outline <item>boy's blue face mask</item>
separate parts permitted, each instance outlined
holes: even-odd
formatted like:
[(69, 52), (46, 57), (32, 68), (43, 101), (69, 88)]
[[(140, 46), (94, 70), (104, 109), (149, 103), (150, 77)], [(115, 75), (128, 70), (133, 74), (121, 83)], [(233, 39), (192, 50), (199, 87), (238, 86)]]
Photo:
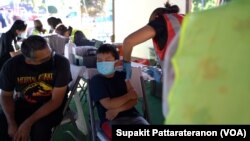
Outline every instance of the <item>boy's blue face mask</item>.
[(115, 61), (104, 61), (102, 62), (97, 62), (97, 69), (100, 74), (105, 75), (109, 75), (115, 72), (115, 68), (114, 64), (115, 66)]

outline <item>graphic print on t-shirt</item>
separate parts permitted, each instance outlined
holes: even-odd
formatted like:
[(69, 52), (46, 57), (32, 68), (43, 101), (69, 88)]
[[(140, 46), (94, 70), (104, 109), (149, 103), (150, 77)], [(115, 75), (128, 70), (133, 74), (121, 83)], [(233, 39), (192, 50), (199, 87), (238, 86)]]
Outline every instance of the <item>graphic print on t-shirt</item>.
[(17, 83), (24, 86), (22, 93), (23, 93), (24, 97), (25, 100), (30, 103), (42, 103), (47, 101), (51, 98), (52, 92), (52, 86), (47, 82), (51, 82), (53, 78), (52, 75), (52, 73), (43, 73), (39, 75), (38, 76), (38, 77), (33, 76), (29, 76), (19, 77), (17, 79)]

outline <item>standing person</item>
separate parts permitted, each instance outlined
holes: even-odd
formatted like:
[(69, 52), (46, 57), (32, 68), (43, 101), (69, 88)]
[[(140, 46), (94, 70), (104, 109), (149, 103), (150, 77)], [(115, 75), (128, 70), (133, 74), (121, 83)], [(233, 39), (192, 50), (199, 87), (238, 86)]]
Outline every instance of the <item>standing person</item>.
[(167, 2), (166, 2), (164, 7), (156, 8), (152, 13), (149, 19), (149, 23), (145, 26), (126, 37), (123, 43), (123, 67), (127, 74), (126, 75), (126, 79), (132, 78), (131, 77), (131, 54), (134, 46), (153, 38), (154, 48), (157, 56), (161, 66), (162, 66), (162, 62), (164, 58), (164, 55), (170, 43), (179, 30), (182, 22), (183, 17), (179, 12), (179, 7), (176, 5), (171, 5)]
[(43, 25), (41, 21), (39, 20), (34, 20), (34, 29), (33, 29), (31, 34), (34, 35), (41, 35), (46, 33), (46, 29), (43, 28)]
[[(250, 104), (250, 86), (249, 88), (250, 80), (250, 55), (249, 57), (250, 49), (249, 47), (250, 43), (249, 37), (250, 33), (249, 23), (250, 19), (250, 14), (249, 10), (250, 4), (250, 0), (231, 0), (231, 1), (221, 6), (201, 12), (188, 14), (183, 22), (183, 27), (180, 34), (179, 46), (173, 57), (168, 60), (169, 62), (173, 64), (173, 69), (176, 76), (173, 85), (169, 90), (169, 113), (167, 115), (165, 122), (167, 124), (229, 124), (233, 125), (238, 124), (250, 124), (250, 114), (249, 110)], [(163, 90), (164, 94), (168, 93), (168, 91)], [(207, 25), (209, 22), (209, 29)], [(167, 72), (163, 72), (165, 75)]]
[(118, 62), (119, 58), (119, 54), (113, 46), (109, 44), (103, 44), (98, 48), (97, 53), (97, 69), (100, 74), (93, 77), (90, 82), (90, 95), (96, 104), (97, 109), (98, 113), (101, 123), (101, 127), (107, 136), (111, 139), (111, 125), (120, 124), (142, 124), (146, 125), (149, 124), (140, 114), (136, 109), (135, 106), (137, 102), (137, 95), (134, 89), (129, 81), (125, 81), (125, 73), (122, 71), (115, 71), (115, 67)]
[(18, 54), (20, 54), (20, 51), (17, 51), (16, 45), (17, 43), (17, 37), (22, 35), (25, 31), (27, 26), (24, 21), (20, 20), (16, 20), (10, 29), (10, 30), (5, 33), (2, 34), (0, 40), (0, 70), (5, 62), (10, 58)]
[[(21, 54), (10, 59), (4, 65), (0, 74), (0, 86), (1, 92), (0, 97), (0, 101), (3, 111), (0, 111), (0, 119), (1, 123), (0, 130), (0, 138), (4, 141), (27, 141), (30, 136), (31, 141), (50, 141), (52, 128), (59, 124), (62, 119), (62, 113), (66, 100), (66, 94), (68, 91), (68, 84), (71, 80), (70, 66), (68, 60), (63, 56), (53, 53), (49, 47), (46, 41), (42, 36), (33, 35), (24, 40), (21, 46)], [(15, 90), (15, 97), (14, 95)]]
[(72, 30), (72, 27), (70, 26), (67, 27), (63, 24), (58, 24), (55, 29), (54, 32), (62, 36), (67, 37), (69, 38)]

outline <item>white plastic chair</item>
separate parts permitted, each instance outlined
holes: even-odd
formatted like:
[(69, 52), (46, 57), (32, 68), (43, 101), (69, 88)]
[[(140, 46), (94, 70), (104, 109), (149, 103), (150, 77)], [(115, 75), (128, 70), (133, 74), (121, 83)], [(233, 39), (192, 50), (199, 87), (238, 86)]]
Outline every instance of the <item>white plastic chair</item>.
[(87, 67), (88, 68), (96, 68), (96, 52), (97, 48), (93, 46), (75, 46), (77, 47), (73, 47), (72, 54), (73, 54), (74, 62), (74, 63), (78, 65)]

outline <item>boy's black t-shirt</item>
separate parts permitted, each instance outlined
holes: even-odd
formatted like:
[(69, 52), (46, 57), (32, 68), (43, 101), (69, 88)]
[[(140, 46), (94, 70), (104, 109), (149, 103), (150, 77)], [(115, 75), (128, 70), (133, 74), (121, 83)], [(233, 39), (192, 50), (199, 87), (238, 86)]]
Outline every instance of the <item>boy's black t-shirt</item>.
[(12, 58), (7, 61), (5, 65), (4, 65), (0, 74), (0, 88), (6, 91), (10, 91), (14, 90), (20, 94), (20, 98), (22, 98), (26, 101), (31, 104), (38, 105), (42, 105), (51, 99), (53, 87), (61, 87), (66, 85), (72, 80), (71, 76), (69, 63), (67, 59), (60, 55), (56, 54), (51, 57), (51, 59), (43, 64), (37, 65), (32, 65), (25, 63), (25, 59), (23, 55), (19, 55)]
[[(114, 77), (110, 78), (107, 78), (99, 74), (93, 77), (90, 82), (90, 92), (92, 100), (96, 103), (96, 105), (98, 112), (99, 117), (101, 121), (101, 124), (106, 121), (107, 121), (105, 113), (106, 113), (107, 109), (104, 108), (99, 101), (100, 100), (108, 97), (113, 98), (121, 96), (126, 94), (127, 92), (127, 87), (125, 81), (125, 72), (122, 72), (116, 71)], [(119, 113), (116, 118), (121, 117), (135, 117), (140, 115), (138, 111), (134, 108), (134, 107), (130, 109)]]

